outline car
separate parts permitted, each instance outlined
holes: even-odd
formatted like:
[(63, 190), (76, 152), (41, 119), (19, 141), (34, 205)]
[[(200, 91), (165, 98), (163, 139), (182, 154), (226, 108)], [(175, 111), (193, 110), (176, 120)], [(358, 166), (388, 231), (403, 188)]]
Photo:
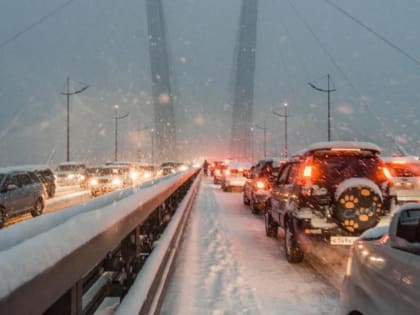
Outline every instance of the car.
[(59, 186), (67, 186), (78, 185), (82, 184), (85, 179), (85, 171), (86, 167), (84, 163), (80, 162), (64, 162), (60, 163), (56, 169), (56, 181)]
[(228, 164), (223, 161), (216, 161), (214, 162), (213, 162), (211, 170), (211, 176), (213, 176), (213, 183), (216, 185), (221, 184), (222, 176), (223, 178), (223, 173), (227, 166), (227, 165)]
[(42, 214), (45, 204), (46, 192), (43, 184), (38, 176), (34, 172), (26, 170), (19, 170), (11, 168), (12, 169), (0, 169), (0, 227), (4, 226), (5, 222), (8, 218), (23, 214), (30, 213), (34, 217)]
[(109, 164), (99, 168), (98, 169), (95, 176), (92, 176), (89, 182), (89, 186), (91, 193), (91, 195), (95, 197), (99, 195), (121, 189), (126, 188), (132, 185), (134, 183), (130, 177), (130, 168), (125, 165), (111, 165)]
[(382, 225), (366, 231), (352, 246), (340, 294), (341, 314), (345, 315), (358, 314), (368, 315), (381, 314), (385, 315), (398, 314), (420, 314), (420, 301), (419, 297), (420, 283), (420, 205), (416, 203), (408, 203), (397, 209), (388, 225)]
[(297, 263), (303, 260), (306, 241), (309, 237), (320, 238), (327, 241), (333, 245), (349, 245), (364, 231), (375, 226), (383, 216), (389, 213), (391, 197), (389, 193), (391, 182), (391, 176), (380, 156), (380, 148), (374, 144), (365, 142), (336, 142), (332, 141), (314, 144), (290, 157), (286, 163), (282, 166), (266, 206), (265, 223), (266, 236), (277, 237), (278, 226), (285, 230), (284, 244), (287, 261), (291, 263)]
[(242, 191), (247, 178), (244, 176), (244, 172), (249, 170), (252, 165), (248, 162), (236, 161), (233, 162), (229, 163), (223, 173), (221, 181), (221, 187), (224, 192), (231, 191), (235, 189)]
[(249, 174), (246, 175), (247, 179), (244, 186), (243, 195), (243, 203), (250, 206), (251, 209), (254, 214), (264, 212), (266, 208), (266, 202), (270, 195), (273, 180), (277, 177), (280, 166), (284, 161), (280, 158), (265, 158), (258, 161), (255, 165), (251, 167)]
[(188, 166), (183, 163), (171, 161), (167, 162), (165, 162), (160, 165), (158, 172), (158, 176), (164, 176), (172, 174), (174, 174), (180, 171), (184, 171), (189, 168), (188, 167)]
[(395, 198), (395, 204), (400, 205), (407, 202), (420, 202), (420, 162), (418, 157), (409, 156), (407, 157), (394, 157), (384, 158), (387, 167), (391, 173), (393, 184), (390, 192)]
[(56, 181), (54, 173), (50, 167), (46, 165), (22, 165), (24, 166), (19, 166), (15, 168), (17, 169), (31, 171), (35, 173), (40, 179), (43, 184), (44, 184), (47, 194), (48, 198), (51, 198), (55, 196), (56, 188)]

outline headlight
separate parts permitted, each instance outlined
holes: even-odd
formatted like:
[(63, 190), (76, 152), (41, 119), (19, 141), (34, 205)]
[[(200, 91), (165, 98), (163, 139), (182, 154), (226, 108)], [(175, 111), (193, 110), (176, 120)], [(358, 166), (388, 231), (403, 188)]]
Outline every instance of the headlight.
[(136, 172), (130, 172), (130, 177), (132, 180), (136, 180), (138, 177), (138, 173)]
[(90, 180), (90, 185), (95, 186), (99, 183), (98, 182), (97, 179), (94, 178)]
[(147, 179), (151, 177), (151, 173), (149, 172), (145, 172), (143, 175), (143, 177)]
[(158, 174), (160, 177), (163, 173), (163, 171), (161, 170), (160, 171), (159, 169)]
[(82, 181), (85, 180), (85, 176), (83, 175), (79, 175), (79, 179)]
[(182, 165), (179, 167), (179, 171), (185, 171), (189, 168), (185, 165)]
[(176, 170), (175, 169), (171, 169), (171, 173), (176, 173)]
[(70, 174), (66, 177), (69, 179), (74, 179), (75, 178), (75, 174)]
[(120, 178), (115, 178), (112, 180), (112, 184), (115, 186), (121, 186), (122, 184), (122, 182)]

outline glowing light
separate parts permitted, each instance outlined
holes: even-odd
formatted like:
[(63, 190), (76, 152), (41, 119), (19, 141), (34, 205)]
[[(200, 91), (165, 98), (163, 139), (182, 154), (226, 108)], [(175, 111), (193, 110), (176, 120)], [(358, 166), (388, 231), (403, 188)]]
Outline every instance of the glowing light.
[(264, 189), (265, 187), (265, 186), (264, 182), (260, 181), (257, 181), (256, 186), (258, 189)]
[(307, 166), (306, 165), (304, 169), (303, 176), (306, 178), (310, 178), (312, 175), (312, 166), (308, 165)]
[(90, 180), (90, 185), (94, 186), (98, 185), (98, 183), (97, 179), (94, 178)]
[(115, 178), (112, 180), (112, 184), (115, 186), (121, 186), (122, 184), (122, 182), (120, 178)]

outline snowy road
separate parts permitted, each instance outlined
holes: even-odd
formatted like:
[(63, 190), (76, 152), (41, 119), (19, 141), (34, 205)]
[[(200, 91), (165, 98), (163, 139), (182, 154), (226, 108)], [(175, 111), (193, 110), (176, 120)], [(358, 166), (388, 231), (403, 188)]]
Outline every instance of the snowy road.
[(291, 265), (286, 261), (281, 238), (270, 239), (265, 236), (263, 217), (253, 215), (249, 209), (242, 205), (242, 193), (225, 193), (217, 186), (211, 184), (209, 180), (204, 179), (194, 208), (190, 218), (180, 253), (178, 257), (161, 314), (337, 314), (339, 302), (338, 290), (306, 261), (297, 265)]

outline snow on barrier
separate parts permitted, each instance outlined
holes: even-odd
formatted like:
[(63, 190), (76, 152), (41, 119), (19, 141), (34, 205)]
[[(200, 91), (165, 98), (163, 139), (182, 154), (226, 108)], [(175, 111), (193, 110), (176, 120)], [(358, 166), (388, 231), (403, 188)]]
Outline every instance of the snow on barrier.
[[(87, 276), (118, 249), (119, 259), (127, 257), (131, 259), (139, 256), (126, 256), (133, 245), (138, 245), (140, 238), (139, 231), (142, 224), (151, 218), (160, 227), (164, 218), (160, 213), (174, 203), (173, 197), (182, 198), (199, 170), (191, 170), (166, 179), (148, 187), (144, 187), (136, 192), (127, 193), (126, 197), (111, 203), (100, 200), (92, 201), (98, 206), (87, 211), (76, 209), (72, 215), (67, 214), (53, 219), (55, 226), (49, 222), (43, 224), (32, 237), (27, 237), (0, 252), (0, 314), (40, 314), (48, 311), (49, 314), (83, 314), (82, 297)], [(105, 199), (109, 201), (112, 197), (108, 195)], [(136, 247), (135, 254), (141, 255)]]
[(148, 181), (138, 186), (129, 188), (122, 190), (113, 192), (90, 201), (83, 204), (71, 207), (58, 212), (49, 213), (31, 219), (9, 227), (5, 229), (0, 230), (0, 252), (8, 249), (49, 230), (56, 227), (77, 215), (102, 208), (115, 202), (123, 199), (139, 191), (139, 190), (154, 186), (164, 181), (173, 180), (174, 177), (183, 176), (178, 174), (179, 175), (172, 175)]
[(184, 229), (191, 210), (194, 198), (197, 193), (199, 185), (199, 179), (198, 177), (178, 208), (177, 212), (166, 229), (164, 234), (159, 240), (158, 244), (154, 247), (153, 251), (138, 275), (134, 283), (120, 305), (116, 310), (115, 315), (140, 314), (158, 314), (162, 303), (166, 287), (181, 240)]

